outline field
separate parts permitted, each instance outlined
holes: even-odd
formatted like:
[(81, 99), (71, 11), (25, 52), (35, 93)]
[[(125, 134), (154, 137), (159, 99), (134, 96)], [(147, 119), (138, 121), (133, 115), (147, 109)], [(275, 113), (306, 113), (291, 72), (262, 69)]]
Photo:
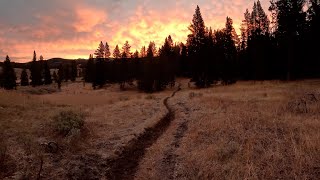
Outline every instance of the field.
[[(179, 79), (175, 88), (158, 93), (150, 94), (140, 93), (133, 87), (121, 92), (118, 85), (112, 85), (99, 90), (92, 90), (90, 84), (74, 83), (64, 84), (61, 91), (57, 91), (55, 85), (36, 88), (20, 88), (16, 91), (0, 91), (0, 179), (162, 179), (318, 179), (320, 175), (320, 80), (310, 80), (291, 82), (270, 81), (258, 82), (241, 82), (228, 86), (217, 86), (206, 89), (197, 89), (189, 85), (187, 80)], [(84, 126), (79, 129), (75, 129), (66, 134), (62, 134), (57, 131), (55, 117), (60, 113), (66, 111), (84, 115)]]

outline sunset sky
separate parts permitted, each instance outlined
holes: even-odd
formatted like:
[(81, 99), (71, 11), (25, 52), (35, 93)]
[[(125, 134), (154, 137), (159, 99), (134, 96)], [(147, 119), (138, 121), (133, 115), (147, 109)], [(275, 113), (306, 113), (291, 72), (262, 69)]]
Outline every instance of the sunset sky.
[[(36, 50), (38, 56), (43, 55), (45, 59), (56, 57), (71, 58), (88, 58), (89, 54), (94, 52), (100, 41), (108, 42), (112, 52), (117, 43), (121, 48), (127, 39), (132, 47), (131, 51), (140, 50), (142, 45), (148, 45), (149, 41), (155, 41), (158, 48), (162, 44), (166, 36), (171, 35), (175, 42), (185, 42), (189, 32), (187, 28), (191, 22), (196, 5), (200, 6), (203, 17), (207, 26), (211, 26), (214, 29), (223, 28), (226, 16), (230, 16), (234, 21), (234, 25), (237, 31), (243, 18), (243, 14), (247, 8), (252, 9), (253, 0), (200, 0), (196, 1), (182, 0), (91, 0), (0, 0), (0, 61), (3, 61), (7, 53), (14, 62), (24, 62), (32, 60), (33, 50)], [(269, 0), (260, 0), (266, 13), (269, 5)]]

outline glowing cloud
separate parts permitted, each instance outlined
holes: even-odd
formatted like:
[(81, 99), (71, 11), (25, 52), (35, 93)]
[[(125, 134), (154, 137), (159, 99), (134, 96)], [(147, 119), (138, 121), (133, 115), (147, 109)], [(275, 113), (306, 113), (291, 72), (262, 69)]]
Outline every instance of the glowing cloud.
[[(12, 0), (8, 1), (0, 1), (0, 60), (3, 61), (7, 53), (13, 61), (27, 62), (31, 60), (33, 50), (47, 58), (59, 57), (68, 58), (87, 58), (97, 47), (100, 41), (109, 43), (111, 50), (118, 44), (121, 47), (127, 39), (131, 46), (132, 51), (148, 45), (150, 41), (155, 41), (158, 48), (163, 44), (165, 38), (170, 34), (175, 42), (185, 42), (189, 32), (188, 30), (196, 5), (200, 6), (206, 25), (214, 29), (223, 28), (225, 24), (226, 16), (230, 16), (234, 21), (234, 26), (238, 32), (243, 18), (243, 14), (247, 8), (251, 9), (253, 4), (252, 0), (231, 0), (227, 1), (219, 0), (205, 0), (194, 2), (183, 0), (170, 1), (166, 0), (161, 1), (139, 0), (126, 1), (122, 0), (111, 0), (97, 1), (83, 0), (79, 1), (75, 0), (57, 0), (53, 1), (33, 0), (28, 0), (28, 4), (20, 0)], [(268, 6), (268, 1), (261, 1), (266, 11)]]

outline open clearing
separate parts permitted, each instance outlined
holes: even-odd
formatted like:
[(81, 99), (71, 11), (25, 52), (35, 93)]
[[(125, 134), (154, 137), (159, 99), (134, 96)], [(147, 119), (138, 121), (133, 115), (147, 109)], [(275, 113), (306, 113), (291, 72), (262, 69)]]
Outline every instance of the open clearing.
[[(188, 86), (188, 81), (180, 78), (181, 91), (178, 86), (159, 93), (149, 94), (139, 93), (133, 88), (126, 91), (120, 91), (118, 85), (112, 85), (103, 89), (93, 91), (88, 84), (85, 88), (81, 82), (64, 85), (61, 92), (56, 91), (54, 87), (24, 88), (14, 91), (0, 90), (0, 167), (0, 179), (36, 179), (40, 177), (44, 179), (317, 179), (320, 175), (320, 80), (310, 80), (285, 83), (278, 81), (252, 82), (242, 82), (229, 86), (219, 86), (200, 90)], [(64, 110), (85, 113), (85, 127), (80, 131), (64, 137), (55, 132), (54, 127), (53, 116)], [(49, 142), (54, 142), (58, 149), (53, 152), (48, 150)]]

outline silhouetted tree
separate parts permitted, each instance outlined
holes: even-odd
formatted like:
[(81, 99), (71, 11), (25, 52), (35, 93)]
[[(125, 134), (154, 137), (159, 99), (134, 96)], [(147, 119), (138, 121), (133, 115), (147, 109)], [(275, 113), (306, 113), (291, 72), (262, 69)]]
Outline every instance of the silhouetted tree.
[(191, 71), (192, 75), (192, 77), (191, 81), (195, 82), (196, 86), (199, 87), (208, 87), (211, 83), (208, 72), (208, 60), (206, 56), (207, 47), (207, 43), (208, 41), (206, 35), (207, 33), (204, 21), (201, 14), (199, 6), (198, 5), (193, 16), (192, 22), (188, 29), (192, 32), (188, 36), (187, 42), (188, 50), (188, 54), (191, 59), (191, 63), (190, 67), (192, 67)]
[(157, 52), (156, 47), (154, 42), (150, 42), (147, 50), (147, 57), (151, 58), (156, 56)]
[(299, 59), (303, 59), (304, 53), (298, 50), (303, 49), (302, 44), (305, 31), (306, 23), (306, 13), (303, 9), (305, 5), (305, 0), (271, 0), (271, 5), (269, 9), (271, 12), (274, 19), (274, 34), (276, 38), (281, 53), (279, 59), (284, 65), (284, 71), (286, 71), (286, 79), (290, 81), (298, 69)]
[(101, 41), (98, 48), (95, 52), (94, 54), (96, 58), (104, 58), (105, 56), (105, 51), (106, 49), (102, 41)]
[(31, 83), (33, 87), (38, 86), (43, 84), (42, 81), (42, 75), (41, 71), (42, 72), (40, 64), (36, 61), (36, 53), (34, 50), (33, 59), (31, 63), (31, 69), (30, 67), (31, 75)]
[(143, 58), (147, 56), (147, 54), (145, 46), (144, 45), (141, 49), (140, 53), (140, 57)]
[(110, 49), (108, 44), (106, 41), (105, 48), (105, 53), (104, 57), (107, 58), (109, 58), (111, 55)]
[(21, 73), (20, 80), (20, 85), (23, 86), (28, 86), (29, 84), (29, 79), (26, 69), (24, 68)]
[(85, 82), (94, 82), (95, 76), (95, 65), (94, 60), (92, 55), (90, 54), (88, 61), (86, 65), (85, 73), (85, 77), (84, 78)]
[(132, 57), (133, 58), (137, 59), (138, 57), (139, 59), (139, 52), (136, 50)]
[(76, 81), (77, 73), (77, 65), (75, 60), (73, 60), (71, 64), (71, 81), (74, 82)]
[(122, 57), (121, 56), (121, 54), (118, 46), (117, 44), (113, 52), (113, 57), (117, 59)]
[(226, 18), (225, 37), (224, 51), (225, 57), (225, 61), (223, 64), (223, 72), (222, 76), (224, 84), (228, 84), (233, 83), (235, 82), (236, 74), (236, 65), (237, 51), (236, 46), (234, 41), (234, 37), (233, 30), (234, 32), (233, 24), (233, 20), (229, 17)]
[(131, 52), (130, 51), (131, 47), (128, 42), (129, 41), (126, 41), (122, 48), (122, 58), (130, 58), (131, 56)]
[(3, 64), (1, 78), (1, 86), (6, 89), (9, 90), (16, 88), (16, 75), (13, 67), (10, 60), (9, 56), (7, 54), (6, 59)]
[(71, 75), (70, 66), (71, 65), (67, 64), (64, 66), (64, 78), (65, 82), (67, 82), (71, 79)]
[(46, 85), (51, 84), (52, 84), (52, 79), (50, 69), (48, 65), (48, 62), (46, 61), (44, 61), (44, 82)]

